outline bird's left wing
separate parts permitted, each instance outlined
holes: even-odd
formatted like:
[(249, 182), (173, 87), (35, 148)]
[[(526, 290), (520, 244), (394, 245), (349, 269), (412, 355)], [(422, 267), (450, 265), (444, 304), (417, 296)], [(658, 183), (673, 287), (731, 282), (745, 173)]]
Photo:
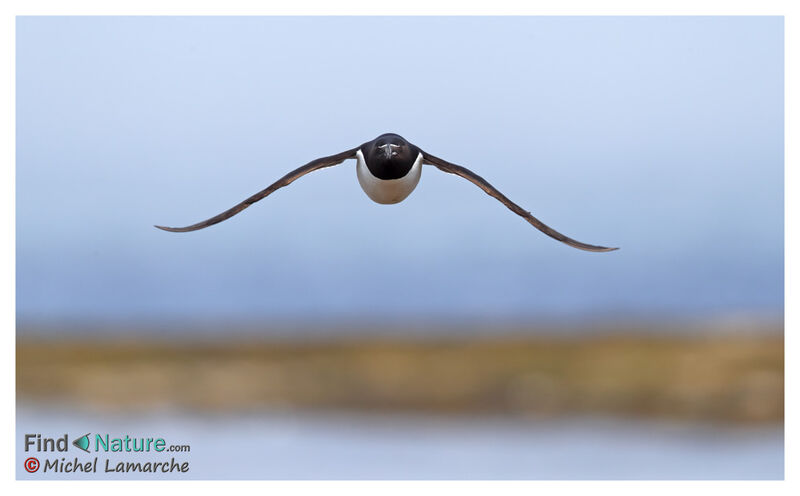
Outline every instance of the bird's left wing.
[(355, 158), (358, 147), (337, 154), (316, 159), (290, 172), (266, 188), (231, 208), (213, 217), (206, 220), (189, 226), (176, 228), (177, 227), (154, 226), (165, 231), (176, 232), (187, 232), (202, 229), (226, 220), (269, 195), (275, 191), (290, 184), (297, 179), (311, 172), (324, 168), (339, 164), (347, 159)]
[(583, 250), (595, 252), (605, 252), (619, 249), (583, 243), (568, 237), (551, 228), (533, 216), (508, 198), (481, 177), (473, 172), (461, 166), (449, 162), (423, 151), (423, 155), (424, 163), (432, 165), (445, 172), (461, 176), (476, 185), (488, 194), (501, 202), (512, 211), (523, 218), (532, 225), (547, 235), (561, 242), (576, 248)]

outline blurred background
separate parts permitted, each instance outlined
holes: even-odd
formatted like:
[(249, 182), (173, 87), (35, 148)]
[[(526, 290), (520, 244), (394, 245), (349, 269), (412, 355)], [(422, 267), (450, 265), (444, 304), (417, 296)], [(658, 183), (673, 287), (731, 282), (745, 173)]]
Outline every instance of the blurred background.
[[(22, 470), (24, 433), (101, 432), (162, 435), (192, 445), (190, 473), (173, 478), (474, 478), (555, 479), (783, 478), (783, 21), (780, 17), (308, 18), (19, 17), (17, 21), (17, 390), (18, 478), (43, 478)], [(357, 185), (354, 160), (307, 176), (224, 223), (186, 235), (159, 231), (152, 224), (183, 226), (214, 216), (311, 159), (352, 148), (385, 132), (397, 132), (426, 151), (470, 168), (550, 226), (578, 240), (622, 249), (605, 255), (574, 250), (541, 234), (469, 182), (427, 166), (416, 192), (397, 206), (374, 205)]]

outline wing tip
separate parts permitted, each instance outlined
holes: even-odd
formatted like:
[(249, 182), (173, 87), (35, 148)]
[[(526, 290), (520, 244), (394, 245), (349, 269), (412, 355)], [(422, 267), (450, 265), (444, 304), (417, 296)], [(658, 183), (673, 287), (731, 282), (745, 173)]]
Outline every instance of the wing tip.
[(621, 249), (618, 247), (608, 247), (597, 245), (592, 245), (584, 243), (578, 242), (574, 240), (569, 239), (569, 241), (563, 240), (558, 240), (563, 243), (575, 248), (585, 251), (592, 252), (608, 252), (615, 251)]
[(615, 251), (621, 249), (618, 247), (610, 247), (596, 246), (592, 246), (590, 247), (580, 247), (583, 249), (587, 251), (598, 252), (610, 252)]
[(165, 231), (170, 232), (180, 232), (183, 231), (179, 228), (175, 228), (157, 225), (154, 225), (155, 228)]

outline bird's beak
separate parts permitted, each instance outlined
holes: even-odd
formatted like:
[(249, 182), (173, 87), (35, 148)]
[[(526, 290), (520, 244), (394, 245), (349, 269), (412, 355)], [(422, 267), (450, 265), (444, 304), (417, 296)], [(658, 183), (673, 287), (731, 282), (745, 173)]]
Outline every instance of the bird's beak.
[(400, 148), (400, 145), (391, 144), (386, 144), (378, 146), (378, 149), (382, 150), (386, 159), (389, 160), (392, 156), (396, 154), (395, 149)]

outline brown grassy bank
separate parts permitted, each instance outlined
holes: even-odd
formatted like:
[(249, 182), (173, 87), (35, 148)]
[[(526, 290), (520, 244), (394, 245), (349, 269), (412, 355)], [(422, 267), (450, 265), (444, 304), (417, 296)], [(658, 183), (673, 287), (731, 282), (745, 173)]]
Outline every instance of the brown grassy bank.
[(144, 341), (100, 341), (88, 338), (64, 340), (20, 339), (17, 346), (17, 393), (20, 400), (68, 401), (103, 409), (140, 410), (163, 406), (208, 410), (237, 410), (263, 407), (437, 412), (450, 414), (495, 413), (530, 416), (550, 416), (566, 414), (615, 414), (735, 422), (777, 422), (783, 420), (783, 339), (779, 336), (716, 336), (698, 338), (601, 336), (567, 338), (515, 337), (435, 341), (388, 339), (295, 343), (250, 339), (227, 343), (181, 344), (151, 339)]

